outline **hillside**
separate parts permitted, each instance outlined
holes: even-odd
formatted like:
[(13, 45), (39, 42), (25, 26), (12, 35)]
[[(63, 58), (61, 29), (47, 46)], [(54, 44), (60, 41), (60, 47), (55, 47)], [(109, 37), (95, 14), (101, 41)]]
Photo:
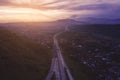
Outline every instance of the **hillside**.
[(70, 30), (77, 32), (75, 31), (80, 32), (82, 32), (92, 34), (95, 36), (100, 37), (109, 37), (113, 39), (120, 39), (120, 35), (118, 35), (120, 32), (120, 25), (118, 24), (81, 24), (83, 25), (78, 25), (72, 26), (71, 25)]
[(15, 80), (43, 80), (46, 75), (50, 65), (51, 59), (52, 53), (51, 55), (51, 50), (35, 43), (31, 40), (24, 37), (21, 37), (17, 35), (16, 34), (9, 31), (1, 28), (0, 31), (0, 75), (1, 73), (0, 78), (0, 80), (10, 80), (8, 79)]

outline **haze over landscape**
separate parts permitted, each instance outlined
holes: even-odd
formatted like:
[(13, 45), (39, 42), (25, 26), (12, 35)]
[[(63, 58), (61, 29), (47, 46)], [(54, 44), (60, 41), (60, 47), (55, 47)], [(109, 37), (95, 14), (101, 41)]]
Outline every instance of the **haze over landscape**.
[[(113, 21), (114, 23), (116, 20), (117, 24), (120, 20), (119, 21), (120, 13), (120, 9), (119, 11), (120, 5), (120, 1), (118, 0), (84, 0), (43, 0), (45, 1), (41, 0), (0, 0), (0, 21), (1, 23), (6, 22), (39, 22), (54, 21), (60, 19), (64, 19), (68, 18), (76, 20), (80, 20), (84, 19), (83, 21), (90, 18), (95, 19), (95, 20), (99, 18), (102, 19), (99, 21), (105, 20), (102, 22), (106, 21), (110, 22), (109, 23)], [(98, 21), (97, 21), (93, 23), (100, 22)], [(25, 16), (25, 20), (24, 18)]]
[(120, 22), (120, 0), (0, 0), (0, 80), (120, 80)]

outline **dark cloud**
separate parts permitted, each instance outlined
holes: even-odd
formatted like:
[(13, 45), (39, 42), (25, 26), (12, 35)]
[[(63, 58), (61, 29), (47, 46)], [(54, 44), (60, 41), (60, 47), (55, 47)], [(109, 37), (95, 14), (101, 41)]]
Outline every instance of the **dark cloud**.
[(114, 5), (112, 4), (91, 4), (89, 5), (81, 5), (76, 7), (68, 8), (71, 10), (100, 10), (109, 9)]
[(9, 0), (0, 0), (0, 5), (7, 5), (11, 3)]
[[(105, 21), (114, 19), (117, 20), (115, 19), (120, 19), (120, 5), (114, 4), (92, 4), (94, 5), (89, 5), (79, 6), (71, 9), (71, 10), (76, 11), (86, 10), (89, 11), (87, 10), (91, 11), (95, 11), (91, 14), (85, 15), (84, 18), (86, 19), (82, 19), (83, 21), (87, 19), (91, 20), (91, 18), (94, 18), (92, 20), (97, 19), (94, 21), (98, 20), (99, 23), (99, 20), (107, 20)], [(77, 15), (72, 15), (71, 18), (79, 20), (81, 20), (81, 16), (79, 14)]]

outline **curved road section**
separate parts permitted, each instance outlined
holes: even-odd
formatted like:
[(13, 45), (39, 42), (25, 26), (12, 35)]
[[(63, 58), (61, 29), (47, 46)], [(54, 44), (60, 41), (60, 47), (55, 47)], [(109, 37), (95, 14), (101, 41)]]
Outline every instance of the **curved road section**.
[[(71, 74), (69, 69), (66, 64), (63, 58), (59, 45), (57, 40), (57, 36), (59, 36), (62, 32), (55, 34), (53, 38), (54, 42), (54, 52), (53, 56), (50, 70), (45, 80), (52, 80), (53, 77), (55, 77), (55, 80), (74, 80)], [(66, 26), (65, 31), (68, 31), (68, 27), (67, 28)]]

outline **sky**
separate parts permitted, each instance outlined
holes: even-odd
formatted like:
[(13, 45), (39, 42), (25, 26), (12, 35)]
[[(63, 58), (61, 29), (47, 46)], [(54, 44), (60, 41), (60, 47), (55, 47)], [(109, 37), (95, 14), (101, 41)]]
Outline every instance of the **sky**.
[(120, 0), (0, 0), (0, 20), (1, 24), (3, 22), (39, 22), (52, 21), (60, 19), (64, 19), (69, 18), (77, 20), (80, 19), (89, 17), (98, 18), (116, 19), (119, 19), (120, 17)]

